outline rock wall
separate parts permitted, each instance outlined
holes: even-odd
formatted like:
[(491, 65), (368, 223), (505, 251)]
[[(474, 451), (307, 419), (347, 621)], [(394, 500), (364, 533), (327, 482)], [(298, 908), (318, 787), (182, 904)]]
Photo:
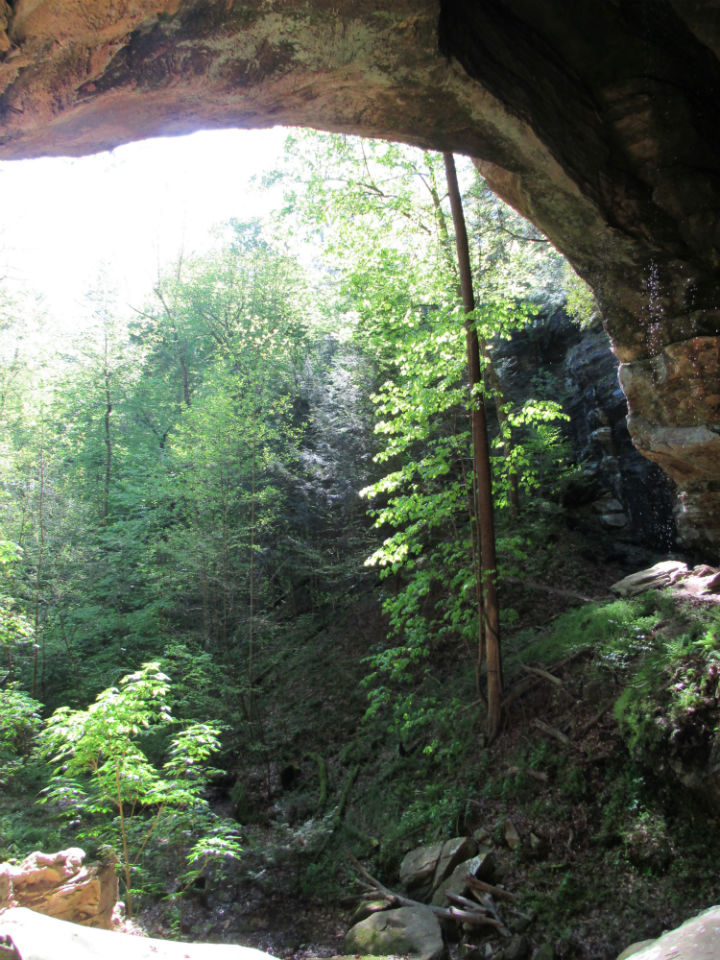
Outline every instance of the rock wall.
[(48, 916), (92, 927), (111, 929), (112, 918), (118, 895), (118, 887), (114, 857), (103, 863), (85, 865), (85, 852), (79, 848), (70, 848), (51, 854), (35, 851), (18, 864), (10, 863), (0, 864), (0, 911), (10, 907), (23, 907)]
[[(640, 545), (654, 552), (665, 553), (676, 544), (676, 528), (673, 516), (675, 485), (658, 466), (640, 454), (634, 446), (627, 428), (627, 400), (618, 382), (618, 364), (607, 335), (598, 322), (591, 328), (581, 329), (567, 318), (561, 308), (540, 315), (532, 325), (497, 344), (494, 354), (504, 389), (510, 399), (518, 403), (533, 396), (559, 401), (570, 418), (565, 431), (571, 442), (575, 461), (582, 469), (583, 483), (570, 485), (564, 497), (569, 521), (583, 527), (592, 538), (598, 530), (607, 532), (607, 549), (616, 557), (633, 556), (632, 545)], [(539, 372), (542, 380), (535, 388), (533, 382)]]
[(390, 5), (374, 0), (100, 0), (88, 4), (69, 0), (0, 0), (0, 157), (93, 152), (133, 139), (212, 127), (293, 124), (392, 138), (473, 155), (493, 188), (541, 228), (592, 285), (603, 308), (630, 404), (629, 428), (637, 448), (668, 471), (679, 487), (678, 528), (685, 542), (715, 555), (720, 541), (720, 360), (720, 95), (720, 17), (715, 6), (671, 0), (543, 0), (400, 0)]

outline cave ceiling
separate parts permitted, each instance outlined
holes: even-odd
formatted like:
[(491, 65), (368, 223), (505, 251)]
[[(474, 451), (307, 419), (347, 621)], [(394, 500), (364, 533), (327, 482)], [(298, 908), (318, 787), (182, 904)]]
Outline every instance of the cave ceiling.
[(0, 0), (0, 159), (87, 154), (148, 136), (175, 135), (201, 129), (289, 124), (388, 138), (472, 155), (492, 187), (547, 234), (595, 289), (621, 366), (620, 379), (630, 404), (629, 427), (637, 447), (671, 474), (680, 491), (678, 519), (686, 544), (716, 551), (720, 538), (720, 139), (720, 0), (394, 0), (248, 0)]

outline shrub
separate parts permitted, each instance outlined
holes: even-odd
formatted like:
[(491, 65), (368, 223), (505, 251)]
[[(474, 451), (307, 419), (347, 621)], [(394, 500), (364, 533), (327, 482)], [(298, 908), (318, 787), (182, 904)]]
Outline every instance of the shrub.
[(58, 709), (48, 720), (40, 736), (41, 749), (57, 766), (51, 786), (44, 797), (76, 817), (79, 811), (88, 821), (84, 836), (116, 844), (120, 850), (120, 862), (127, 893), (128, 913), (132, 913), (132, 873), (151, 840), (181, 839), (200, 825), (204, 833), (189, 853), (191, 871), (207, 863), (212, 856), (236, 856), (240, 851), (237, 840), (213, 814), (202, 794), (212, 772), (207, 765), (210, 757), (219, 747), (218, 730), (209, 724), (193, 723), (177, 732), (164, 749), (165, 762), (158, 767), (142, 748), (148, 733), (174, 724), (168, 704), (169, 682), (156, 663), (147, 663), (138, 672), (125, 676), (118, 686), (105, 689), (87, 710)]

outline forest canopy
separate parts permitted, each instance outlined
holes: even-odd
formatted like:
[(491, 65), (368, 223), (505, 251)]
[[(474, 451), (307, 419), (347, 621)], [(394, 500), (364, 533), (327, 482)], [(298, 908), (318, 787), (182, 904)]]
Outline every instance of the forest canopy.
[[(73, 343), (52, 350), (52, 315), (5, 297), (0, 318), (0, 646), (0, 747), (4, 788), (29, 782), (42, 795), (58, 836), (122, 845), (127, 893), (148, 881), (131, 849), (173, 835), (182, 847), (182, 810), (197, 813), (212, 773), (201, 772), (212, 754), (230, 779), (239, 777), (236, 756), (280, 753), (285, 735), (267, 683), (364, 591), (372, 591), (383, 632), (370, 649), (361, 649), (365, 720), (442, 759), (459, 714), (481, 723), (483, 703), (466, 712), (476, 684), (480, 567), (468, 409), (478, 398), (468, 393), (465, 327), (477, 334), (490, 427), (500, 580), (520, 561), (530, 539), (544, 535), (534, 502), (548, 502), (568, 474), (561, 405), (544, 384), (520, 401), (506, 397), (493, 359), (495, 346), (569, 298), (587, 318), (593, 306), (547, 240), (495, 197), (469, 163), (459, 163), (477, 307), (463, 311), (442, 157), (397, 145), (317, 134), (292, 135), (284, 159), (265, 181), (283, 185), (284, 205), (263, 223), (228, 221), (212, 254), (183, 256), (162, 271), (147, 302), (123, 308), (102, 281), (90, 294), (95, 322)], [(189, 866), (240, 852), (232, 827), (203, 806), (201, 852), (190, 843)], [(465, 661), (471, 686), (453, 699), (433, 690), (431, 662), (440, 654)], [(116, 706), (118, 750), (92, 741), (90, 719), (110, 705)], [(25, 837), (9, 824), (2, 857), (19, 854)], [(128, 776), (141, 785), (135, 793), (111, 786)], [(192, 742), (197, 756), (194, 772), (181, 763)], [(122, 754), (130, 769), (111, 765)]]

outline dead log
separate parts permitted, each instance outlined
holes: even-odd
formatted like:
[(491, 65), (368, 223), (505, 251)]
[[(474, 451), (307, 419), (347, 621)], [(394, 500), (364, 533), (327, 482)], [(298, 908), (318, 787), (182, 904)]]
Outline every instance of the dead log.
[(534, 718), (531, 725), (546, 735), (556, 740), (566, 746), (570, 744), (570, 739), (565, 734), (541, 720)]
[[(390, 889), (368, 872), (350, 851), (345, 852), (356, 870), (365, 882), (366, 891), (364, 895), (365, 899), (382, 899), (392, 906), (423, 907), (432, 911), (439, 920), (451, 920), (464, 924), (479, 926), (491, 926), (504, 936), (510, 936), (510, 933), (497, 915), (495, 910), (480, 906), (465, 898), (452, 894), (446, 894), (449, 900), (462, 902), (461, 907), (455, 906), (444, 907), (420, 902)], [(496, 916), (491, 916), (491, 911)]]
[[(527, 676), (514, 684), (508, 691), (503, 701), (503, 708), (507, 707), (514, 701), (537, 687), (540, 683), (540, 679), (533, 676)], [(559, 671), (573, 661), (592, 652), (592, 648), (588, 646), (584, 646), (576, 649), (566, 656), (552, 665), (555, 672)]]
[(559, 678), (548, 671), (541, 668), (533, 667), (521, 663), (520, 666), (522, 670), (546, 680), (556, 686), (561, 688), (563, 685), (563, 681)]
[(516, 896), (510, 892), (495, 886), (470, 875), (468, 875), (467, 880), (468, 886), (484, 893), (489, 894), (497, 899), (506, 900), (512, 902), (516, 901)]

